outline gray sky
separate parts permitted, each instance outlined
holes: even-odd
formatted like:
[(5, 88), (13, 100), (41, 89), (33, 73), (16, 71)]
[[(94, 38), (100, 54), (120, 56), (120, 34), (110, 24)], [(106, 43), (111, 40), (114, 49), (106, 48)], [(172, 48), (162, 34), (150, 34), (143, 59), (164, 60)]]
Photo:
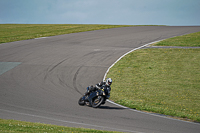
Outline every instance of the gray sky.
[(10, 23), (25, 24), (114, 24), (123, 25), (121, 24), (130, 25), (182, 25), (200, 25), (200, 0), (0, 0), (0, 24)]

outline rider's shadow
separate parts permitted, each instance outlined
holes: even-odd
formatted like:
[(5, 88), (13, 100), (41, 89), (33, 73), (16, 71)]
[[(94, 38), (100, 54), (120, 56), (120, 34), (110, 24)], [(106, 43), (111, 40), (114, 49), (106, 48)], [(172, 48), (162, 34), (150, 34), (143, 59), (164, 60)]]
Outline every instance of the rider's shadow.
[(117, 107), (104, 106), (100, 105), (102, 106), (98, 107), (100, 109), (109, 109), (122, 110), (127, 108)]

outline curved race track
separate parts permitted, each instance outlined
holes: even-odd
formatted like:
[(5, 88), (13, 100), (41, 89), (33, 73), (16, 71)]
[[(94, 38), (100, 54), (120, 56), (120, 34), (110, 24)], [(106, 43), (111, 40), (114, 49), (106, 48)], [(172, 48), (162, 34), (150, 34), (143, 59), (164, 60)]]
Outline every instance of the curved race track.
[(181, 133), (185, 132), (196, 133), (200, 131), (200, 125), (197, 123), (186, 122), (167, 118), (160, 116), (122, 108), (108, 102), (103, 106), (97, 109), (84, 106), (80, 106), (76, 103), (84, 92), (87, 86), (100, 82), (109, 66), (125, 53), (135, 48), (154, 41), (181, 35), (200, 31), (200, 27), (151, 26), (145, 27), (140, 27), (136, 27), (118, 28), (70, 34), (37, 39), (27, 40), (9, 43), (0, 44), (0, 118), (5, 119), (11, 119), (60, 125), (76, 127), (81, 127), (126, 132), (148, 132)]

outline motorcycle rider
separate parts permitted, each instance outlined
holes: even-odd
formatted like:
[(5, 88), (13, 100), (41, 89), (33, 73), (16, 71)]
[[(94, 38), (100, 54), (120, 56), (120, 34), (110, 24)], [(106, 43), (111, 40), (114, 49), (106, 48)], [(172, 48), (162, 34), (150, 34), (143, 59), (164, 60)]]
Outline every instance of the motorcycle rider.
[(101, 87), (106, 86), (109, 90), (110, 91), (111, 91), (111, 87), (110, 87), (112, 83), (112, 79), (111, 78), (107, 78), (105, 83), (104, 81), (103, 83), (103, 81), (95, 85), (95, 87), (92, 86), (94, 85), (92, 85), (88, 87), (87, 86), (87, 90), (85, 94), (84, 95), (86, 96), (90, 94), (90, 92), (95, 91), (98, 89), (101, 89)]

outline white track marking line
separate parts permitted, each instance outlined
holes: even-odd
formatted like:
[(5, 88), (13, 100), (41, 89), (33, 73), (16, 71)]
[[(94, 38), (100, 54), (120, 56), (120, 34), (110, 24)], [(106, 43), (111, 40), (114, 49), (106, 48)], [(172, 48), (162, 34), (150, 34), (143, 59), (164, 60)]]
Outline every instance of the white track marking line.
[(163, 40), (157, 40), (159, 41), (155, 41), (144, 45), (134, 49), (128, 52), (123, 55), (112, 64), (107, 70), (104, 76), (103, 81), (105, 81), (106, 76), (110, 69), (111, 68), (120, 60), (125, 56), (130, 53), (134, 51), (142, 48), (149, 45), (157, 42), (161, 41)]

